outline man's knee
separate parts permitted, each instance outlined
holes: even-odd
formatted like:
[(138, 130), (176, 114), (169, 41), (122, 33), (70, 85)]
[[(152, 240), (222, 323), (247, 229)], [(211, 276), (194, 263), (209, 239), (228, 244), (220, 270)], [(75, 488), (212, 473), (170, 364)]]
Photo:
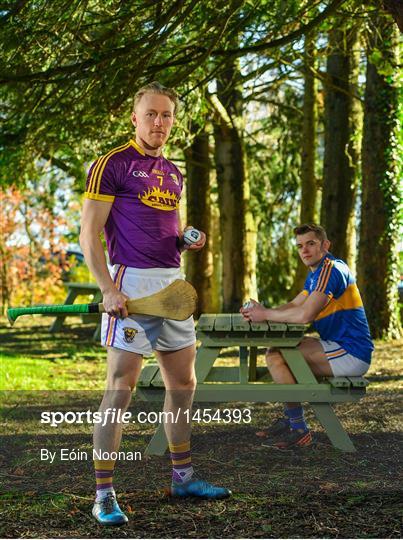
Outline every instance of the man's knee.
[(128, 391), (131, 393), (134, 389), (141, 369), (142, 357), (134, 353), (130, 353), (126, 351), (121, 351), (117, 349), (108, 350), (108, 371), (107, 390), (118, 391)]
[(109, 407), (124, 410), (126, 410), (130, 403), (133, 391), (136, 385), (138, 372), (141, 367), (141, 356), (138, 360), (137, 356), (116, 350), (108, 351), (108, 369), (107, 384), (102, 403), (102, 408)]
[(172, 383), (172, 390), (175, 390), (187, 392), (194, 392), (196, 388), (197, 382), (195, 374), (194, 373), (186, 377), (179, 377), (174, 381)]
[(117, 369), (109, 373), (108, 382), (108, 390), (121, 391), (128, 391), (132, 392), (134, 389), (136, 384), (136, 380), (134, 374), (130, 372), (126, 372), (119, 369)]
[(277, 367), (284, 365), (284, 360), (281, 354), (277, 349), (271, 348), (266, 351), (266, 361), (268, 369), (270, 370)]
[(101, 408), (114, 408), (123, 410), (127, 409), (130, 403), (132, 395), (131, 389), (127, 387), (125, 388), (119, 387), (121, 388), (108, 388), (105, 392), (103, 398)]

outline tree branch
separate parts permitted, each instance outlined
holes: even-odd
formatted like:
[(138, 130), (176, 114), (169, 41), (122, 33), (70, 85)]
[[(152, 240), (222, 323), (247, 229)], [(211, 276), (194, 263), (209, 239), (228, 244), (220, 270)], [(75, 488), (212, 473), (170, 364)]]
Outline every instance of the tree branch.
[[(171, 22), (166, 30), (156, 37), (154, 36), (166, 25), (162, 20), (159, 26), (153, 29), (141, 38), (130, 42), (123, 46), (105, 51), (95, 57), (85, 60), (81, 62), (58, 66), (41, 72), (19, 74), (0, 74), (0, 84), (5, 84), (12, 82), (48, 81), (57, 75), (69, 75), (78, 72), (82, 72), (86, 77), (88, 71), (106, 60), (110, 61), (114, 58), (120, 57), (133, 52), (134, 47), (138, 49), (141, 45), (149, 46), (151, 42), (154, 49), (168, 37), (191, 11), (195, 6), (189, 5), (178, 18)], [(184, 0), (178, 0), (170, 9), (166, 15), (169, 20), (183, 7)]]
[(28, 0), (18, 0), (12, 8), (4, 15), (0, 18), (0, 24), (2, 25), (6, 24), (9, 19), (14, 16), (18, 14), (24, 7)]
[(243, 48), (222, 50), (213, 51), (212, 56), (241, 56), (248, 53), (256, 53), (264, 51), (268, 49), (282, 46), (294, 41), (308, 33), (319, 24), (340, 7), (346, 0), (333, 0), (333, 2), (328, 6), (317, 16), (308, 23), (299, 27), (298, 29), (285, 36), (269, 41), (264, 41), (255, 45)]
[[(135, 48), (150, 42), (151, 37), (155, 34), (155, 27), (150, 33), (138, 40), (129, 43), (122, 47), (106, 51), (94, 58), (73, 64), (55, 67), (41, 72), (20, 74), (0, 74), (0, 84), (6, 84), (11, 82), (48, 81), (57, 75), (69, 75), (81, 71), (84, 77), (88, 77), (88, 72), (104, 61), (127, 55)], [(261, 42), (254, 45), (235, 49), (221, 49), (210, 51), (211, 56), (237, 57), (250, 53), (256, 53), (285, 45), (308, 33), (338, 8), (345, 0), (334, 0), (322, 12), (308, 23), (287, 35), (270, 41)], [(192, 55), (187, 49), (185, 57), (172, 63), (161, 65), (150, 66), (150, 71), (155, 73), (164, 68), (176, 67), (190, 63), (195, 58), (195, 54), (199, 53), (199, 60), (209, 51), (209, 48), (194, 47)], [(165, 31), (152, 41), (154, 47), (165, 39), (189, 13), (189, 6)], [(170, 17), (179, 11), (183, 4), (183, 0), (179, 0), (170, 10)], [(159, 23), (159, 28), (163, 27), (163, 22)]]

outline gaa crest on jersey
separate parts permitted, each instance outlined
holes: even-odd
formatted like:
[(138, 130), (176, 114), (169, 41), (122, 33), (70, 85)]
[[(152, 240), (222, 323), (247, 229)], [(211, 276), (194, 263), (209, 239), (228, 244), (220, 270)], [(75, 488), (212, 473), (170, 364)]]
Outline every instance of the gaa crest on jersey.
[(132, 175), (137, 178), (139, 177), (142, 178), (147, 178), (150, 176), (144, 171), (140, 170), (137, 170), (133, 171)]
[(179, 185), (179, 180), (176, 174), (170, 173), (170, 176), (173, 182), (177, 185)]
[(138, 330), (130, 327), (125, 327), (123, 328), (124, 334), (124, 341), (127, 343), (131, 343), (134, 341), (135, 337), (135, 336), (138, 332)]

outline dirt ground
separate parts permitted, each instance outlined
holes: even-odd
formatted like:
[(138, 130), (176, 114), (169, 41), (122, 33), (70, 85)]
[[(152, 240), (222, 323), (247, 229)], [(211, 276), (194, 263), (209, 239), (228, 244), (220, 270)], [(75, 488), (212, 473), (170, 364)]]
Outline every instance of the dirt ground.
[[(0, 536), (7, 538), (262, 538), (398, 538), (402, 536), (402, 488), (401, 478), (402, 444), (401, 423), (402, 401), (401, 351), (403, 342), (390, 343), (378, 343), (373, 365), (367, 377), (370, 381), (366, 397), (359, 402), (337, 405), (335, 411), (357, 447), (357, 453), (343, 453), (333, 448), (311, 411), (307, 409), (308, 422), (315, 433), (315, 441), (312, 447), (303, 450), (281, 451), (261, 446), (261, 442), (254, 434), (257, 428), (269, 424), (281, 410), (280, 405), (241, 403), (220, 404), (219, 408), (250, 409), (252, 422), (248, 424), (195, 423), (192, 456), (198, 475), (234, 491), (230, 499), (214, 502), (192, 500), (180, 501), (167, 498), (163, 490), (169, 485), (170, 473), (169, 456), (147, 458), (143, 453), (155, 427), (150, 424), (129, 426), (125, 429), (122, 450), (141, 452), (141, 460), (120, 462), (116, 468), (115, 485), (121, 507), (129, 517), (129, 524), (120, 528), (101, 528), (92, 518), (93, 485), (92, 456), (88, 460), (64, 461), (58, 459), (52, 464), (41, 459), (41, 448), (52, 448), (59, 454), (61, 447), (91, 453), (91, 427), (74, 424), (57, 428), (40, 425), (40, 413), (46, 410), (96, 410), (102, 391), (40, 391), (20, 392), (8, 390), (1, 393), (0, 438)], [(35, 357), (42, 356), (25, 334), (24, 340), (15, 329), (12, 334), (0, 332), (3, 350), (9, 355), (19, 342), (18, 350)], [(52, 344), (55, 353), (75, 340), (78, 352), (92, 355), (82, 330), (73, 330), (71, 335), (65, 335)], [(149, 405), (133, 401), (132, 413), (154, 409)], [(49, 370), (53, 370), (55, 359), (49, 358)]]

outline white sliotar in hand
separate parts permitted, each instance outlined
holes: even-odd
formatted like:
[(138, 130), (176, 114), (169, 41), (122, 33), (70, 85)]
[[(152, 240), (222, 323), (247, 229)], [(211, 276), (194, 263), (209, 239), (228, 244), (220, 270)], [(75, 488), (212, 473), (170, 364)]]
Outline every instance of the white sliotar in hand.
[(184, 242), (188, 245), (191, 245), (198, 242), (201, 237), (201, 232), (194, 228), (190, 228), (185, 231), (183, 237)]

